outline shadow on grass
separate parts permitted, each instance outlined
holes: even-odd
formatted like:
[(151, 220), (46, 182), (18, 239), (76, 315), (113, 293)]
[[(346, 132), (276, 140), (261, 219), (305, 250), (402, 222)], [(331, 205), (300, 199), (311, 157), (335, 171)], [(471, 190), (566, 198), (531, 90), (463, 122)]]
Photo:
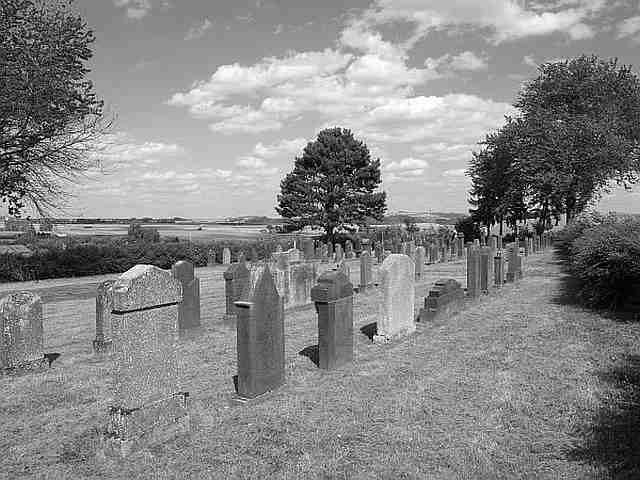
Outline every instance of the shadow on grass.
[(374, 337), (377, 333), (377, 322), (372, 322), (374, 323), (367, 324), (360, 328), (360, 331), (369, 338), (372, 342)]
[(319, 367), (319, 347), (316, 343), (316, 345), (307, 346), (297, 354), (308, 357), (315, 365)]
[(594, 423), (583, 445), (572, 451), (570, 455), (574, 460), (585, 461), (605, 467), (613, 479), (635, 479), (640, 478), (640, 355), (631, 355), (624, 358), (624, 363), (607, 372), (600, 374), (601, 378), (612, 385), (618, 395), (609, 403), (605, 403), (596, 416)]

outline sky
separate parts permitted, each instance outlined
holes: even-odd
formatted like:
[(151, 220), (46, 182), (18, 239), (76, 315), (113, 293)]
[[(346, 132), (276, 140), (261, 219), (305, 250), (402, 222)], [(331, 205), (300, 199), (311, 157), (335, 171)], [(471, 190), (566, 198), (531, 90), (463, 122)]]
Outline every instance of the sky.
[[(349, 129), (381, 160), (383, 184), (388, 200), (388, 210), (467, 212), (469, 182), (464, 169), (484, 136), (502, 125), (523, 82), (537, 76), (537, 66), (544, 62), (593, 53), (604, 59), (615, 57), (640, 73), (640, 6), (638, 0), (551, 0), (545, 1), (471, 0), (77, 0), (76, 6), (96, 35), (90, 76), (115, 123), (100, 155), (101, 166), (73, 189), (75, 197), (66, 208), (69, 216), (129, 217), (133, 216), (209, 218), (244, 215), (274, 215), (280, 181), (292, 168), (295, 159), (323, 128), (338, 126)], [(616, 190), (603, 198), (598, 208), (604, 211), (640, 212), (640, 185), (631, 192)]]

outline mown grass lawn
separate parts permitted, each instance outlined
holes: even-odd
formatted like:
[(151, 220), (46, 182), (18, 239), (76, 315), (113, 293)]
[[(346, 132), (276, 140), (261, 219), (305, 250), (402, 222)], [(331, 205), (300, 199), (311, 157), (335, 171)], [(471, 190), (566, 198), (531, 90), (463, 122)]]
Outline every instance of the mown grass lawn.
[[(622, 322), (573, 306), (563, 292), (564, 280), (559, 264), (550, 253), (527, 258), (525, 279), (470, 305), (460, 314), (436, 324), (419, 325), (417, 333), (401, 342), (385, 346), (373, 345), (358, 328), (376, 321), (378, 291), (355, 296), (355, 362), (331, 373), (320, 370), (299, 351), (317, 343), (317, 324), (313, 307), (286, 313), (286, 385), (263, 401), (246, 407), (230, 406), (235, 370), (235, 327), (210, 321), (201, 332), (182, 339), (183, 387), (191, 393), (192, 433), (152, 448), (131, 462), (97, 462), (93, 454), (94, 428), (104, 422), (109, 380), (105, 362), (92, 356), (86, 347), (91, 338), (70, 342), (84, 347), (70, 350), (52, 371), (27, 377), (0, 378), (1, 401), (0, 478), (190, 478), (455, 479), (532, 478), (567, 479), (640, 478), (640, 324)], [(416, 303), (422, 303), (428, 284), (417, 287)]]

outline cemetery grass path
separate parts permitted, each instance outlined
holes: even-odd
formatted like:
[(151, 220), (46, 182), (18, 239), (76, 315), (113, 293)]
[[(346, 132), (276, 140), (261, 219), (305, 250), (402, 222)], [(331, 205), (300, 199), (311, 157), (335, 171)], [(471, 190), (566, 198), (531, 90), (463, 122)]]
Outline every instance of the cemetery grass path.
[[(0, 405), (0, 478), (132, 478), (432, 479), (571, 479), (640, 478), (640, 323), (626, 323), (574, 306), (558, 261), (549, 252), (526, 258), (524, 279), (471, 304), (460, 314), (434, 324), (420, 325), (414, 336), (387, 346), (373, 345), (359, 329), (376, 320), (377, 290), (355, 296), (355, 363), (332, 372), (320, 371), (301, 351), (317, 342), (316, 316), (312, 307), (286, 313), (286, 385), (262, 402), (246, 407), (229, 407), (235, 364), (235, 328), (213, 320), (224, 309), (220, 286), (203, 284), (204, 329), (180, 341), (184, 362), (183, 388), (191, 392), (194, 432), (146, 451), (134, 461), (98, 463), (92, 456), (94, 428), (104, 420), (107, 373), (105, 363), (90, 353), (93, 321), (91, 300), (71, 300), (45, 305), (45, 316), (65, 311), (48, 330), (52, 346), (65, 353), (51, 371), (26, 377), (0, 378), (3, 395)], [(433, 281), (441, 276), (463, 277), (460, 263), (427, 266), (427, 277), (416, 286), (416, 302), (420, 304)]]

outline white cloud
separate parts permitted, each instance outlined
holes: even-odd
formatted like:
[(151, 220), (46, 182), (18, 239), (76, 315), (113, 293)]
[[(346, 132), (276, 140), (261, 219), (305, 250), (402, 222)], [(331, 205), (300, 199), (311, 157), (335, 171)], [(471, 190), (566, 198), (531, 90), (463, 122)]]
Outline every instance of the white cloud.
[(102, 139), (94, 144), (93, 152), (91, 154), (92, 159), (100, 161), (106, 169), (125, 167), (147, 166), (155, 164), (163, 159), (186, 154), (185, 148), (174, 143), (167, 143), (150, 141), (142, 142), (136, 142), (134, 139), (122, 132), (113, 134), (105, 135)]
[(207, 18), (205, 18), (202, 23), (197, 24), (190, 27), (185, 36), (184, 39), (186, 41), (197, 39), (202, 37), (205, 33), (208, 30), (213, 26), (212, 22)]
[(618, 30), (618, 38), (631, 37), (635, 41), (640, 41), (640, 15), (637, 16), (629, 17), (618, 24), (617, 28)]
[(394, 161), (384, 165), (383, 170), (389, 172), (400, 172), (407, 171), (414, 172), (418, 171), (423, 172), (424, 169), (428, 167), (428, 163), (426, 161), (409, 157), (410, 158), (405, 158), (398, 162)]
[(444, 171), (443, 174), (444, 177), (455, 178), (466, 177), (466, 170), (465, 168), (461, 168), (459, 169), (452, 169)]
[(236, 162), (238, 166), (255, 169), (262, 168), (266, 167), (267, 163), (263, 159), (256, 157), (248, 156), (250, 157), (242, 157)]
[(481, 57), (470, 51), (464, 51), (457, 55), (451, 57), (449, 64), (449, 67), (454, 70), (466, 70), (471, 71), (486, 70), (488, 67), (486, 56)]
[(120, 8), (126, 8), (126, 13), (127, 17), (131, 19), (138, 20), (148, 15), (152, 8), (152, 4), (150, 0), (114, 0), (115, 7)]
[(523, 59), (522, 63), (528, 66), (535, 68), (539, 67), (538, 66), (533, 55), (527, 55), (523, 57)]
[(288, 156), (294, 156), (302, 153), (302, 150), (308, 142), (303, 138), (297, 138), (289, 140), (285, 139), (273, 144), (266, 145), (259, 141), (255, 146), (252, 153), (256, 156), (268, 159), (271, 159), (285, 155)]

